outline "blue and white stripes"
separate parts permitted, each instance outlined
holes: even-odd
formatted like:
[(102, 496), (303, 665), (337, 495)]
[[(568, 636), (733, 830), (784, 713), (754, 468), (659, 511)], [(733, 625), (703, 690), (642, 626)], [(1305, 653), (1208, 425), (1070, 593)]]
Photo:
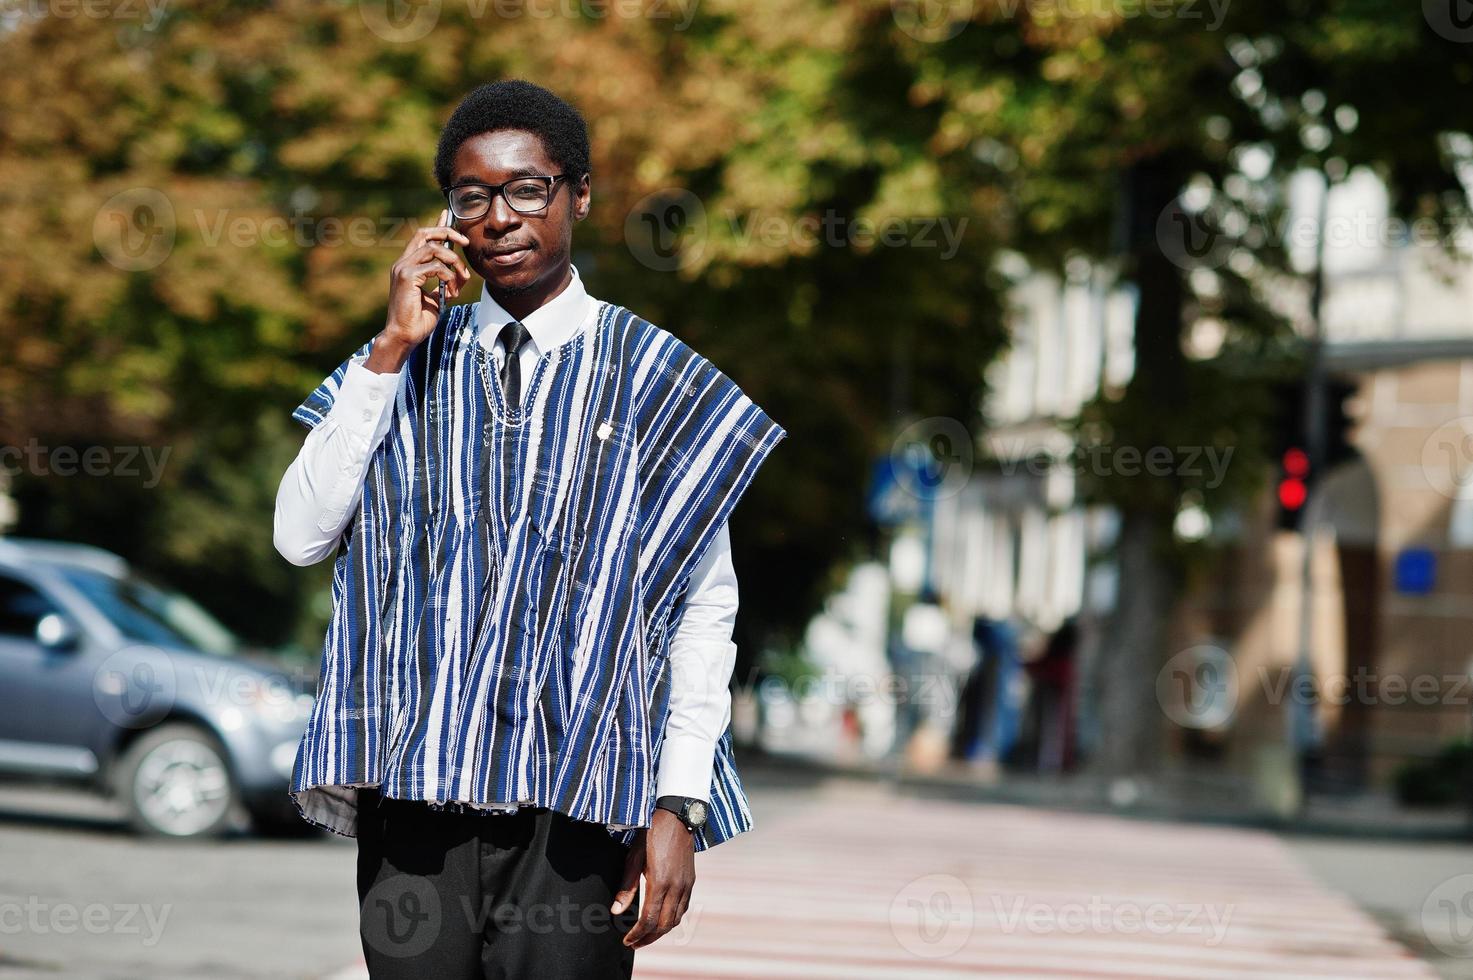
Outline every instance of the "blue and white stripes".
[[(680, 596), (703, 553), (772, 448), (787, 435), (730, 380), (671, 334), (611, 304), (600, 304), (596, 318), (566, 343), (545, 353), (524, 383), (527, 398), (521, 407), (508, 406), (489, 356), (474, 338), (473, 306), (452, 307), (405, 367), (389, 432), (370, 461), (361, 506), (348, 526), (334, 566), (332, 619), (326, 639), (319, 694), (296, 760), (291, 795), (306, 819), (342, 834), (356, 835), (356, 785), (379, 785), (386, 796), (497, 810), (532, 803), (605, 825), (626, 843), (649, 821), (669, 698), (668, 646), (681, 614)], [(695, 838), (698, 851), (751, 828), (752, 820), (733, 762), (729, 729), (717, 744), (708, 826)], [(327, 414), (348, 367), (346, 361), (293, 414), (312, 427)]]

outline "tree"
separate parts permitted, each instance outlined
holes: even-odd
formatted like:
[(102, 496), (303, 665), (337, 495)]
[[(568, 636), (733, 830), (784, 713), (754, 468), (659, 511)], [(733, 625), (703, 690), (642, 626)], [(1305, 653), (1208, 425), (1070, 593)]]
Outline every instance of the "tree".
[(791, 433), (732, 524), (749, 655), (770, 635), (796, 633), (821, 594), (829, 568), (857, 551), (866, 528), (860, 495), (871, 457), (889, 448), (895, 351), (909, 363), (912, 412), (971, 419), (985, 361), (999, 342), (997, 295), (985, 279), (995, 235), (965, 145), (935, 148), (938, 113), (916, 105), (914, 66), (898, 57), (887, 8), (866, 2), (824, 11), (805, 3), (653, 5), (639, 16), (588, 4), (577, 17), (506, 16), (507, 5), (420, 5), (395, 21), (375, 5), (171, 3), (158, 24), (50, 16), (22, 20), (0, 40), (10, 69), (0, 81), (0, 258), (7, 270), (0, 292), (0, 443), (168, 449), (162, 478), (59, 479), (28, 467), (17, 479), (21, 532), (108, 545), (197, 594), (255, 641), (316, 643), (325, 617), (326, 569), (300, 574), (273, 554), (269, 529), (275, 484), (302, 437), (288, 413), (328, 370), (381, 326), (387, 269), (409, 231), (441, 206), (428, 174), (439, 127), (464, 92), (493, 77), (529, 77), (569, 97), (589, 117), (594, 145), (594, 215), (574, 240), (590, 288), (671, 329), (726, 369)]
[[(1165, 657), (1167, 616), (1186, 586), (1192, 551), (1172, 535), (1176, 514), (1188, 503), (1219, 513), (1238, 507), (1261, 481), (1275, 386), (1295, 370), (1301, 351), (1289, 326), (1303, 316), (1308, 287), (1285, 242), (1286, 185), (1291, 176), (1309, 168), (1337, 181), (1354, 165), (1373, 166), (1392, 188), (1402, 215), (1436, 214), (1448, 235), (1467, 214), (1466, 180), (1456, 177), (1472, 155), (1466, 100), (1473, 72), (1467, 57), (1469, 36), (1433, 8), (1369, 0), (1299, 0), (1289, 3), (1238, 2), (1214, 11), (1199, 3), (1087, 9), (1065, 3), (979, 4), (968, 25), (948, 25), (940, 42), (915, 48), (944, 116), (940, 130), (963, 134), (1000, 168), (1010, 191), (1011, 241), (1040, 263), (1058, 263), (1073, 251), (1113, 264), (1138, 295), (1135, 375), (1123, 392), (1106, 392), (1079, 421), (1117, 447), (1233, 446), (1231, 479), (1215, 488), (1182, 476), (1105, 478), (1089, 490), (1121, 511), (1119, 603), (1105, 631), (1099, 767), (1110, 774), (1148, 771), (1158, 760), (1163, 721), (1152, 692)], [(1187, 357), (1183, 347), (1192, 324), (1210, 315), (1229, 327), (1220, 354), (1201, 360)], [(1185, 206), (1183, 194), (1200, 199), (1195, 210)]]

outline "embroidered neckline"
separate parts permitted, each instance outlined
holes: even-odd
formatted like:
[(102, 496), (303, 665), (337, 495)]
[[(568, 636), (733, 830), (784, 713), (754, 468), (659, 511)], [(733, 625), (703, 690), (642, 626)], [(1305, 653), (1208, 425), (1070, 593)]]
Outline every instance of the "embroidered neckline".
[[(526, 413), (521, 405), (514, 406), (508, 405), (499, 377), (493, 377), (494, 358), (490, 350), (479, 342), (472, 327), (475, 304), (464, 304), (459, 308), (470, 312), (461, 314), (458, 321), (450, 326), (451, 334), (450, 357), (459, 356), (462, 346), (470, 346), (470, 355), (476, 360), (491, 412), (499, 420), (511, 426), (519, 426), (526, 421)], [(523, 401), (529, 406), (534, 403), (548, 364), (558, 363), (576, 353), (590, 335), (603, 327), (616, 307), (607, 301), (594, 299), (598, 306), (593, 314), (570, 339), (538, 355)]]

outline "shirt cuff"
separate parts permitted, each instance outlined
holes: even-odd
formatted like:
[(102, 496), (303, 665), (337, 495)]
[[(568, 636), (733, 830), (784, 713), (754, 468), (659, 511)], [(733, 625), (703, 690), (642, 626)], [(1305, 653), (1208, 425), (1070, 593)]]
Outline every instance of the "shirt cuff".
[(716, 742), (694, 734), (682, 732), (667, 735), (663, 742), (656, 784), (656, 797), (671, 795), (683, 796), (709, 802), (713, 777)]
[(364, 366), (365, 357), (350, 359), (348, 368), (334, 402), (332, 414), (338, 425), (374, 446), (383, 438), (403, 373), (377, 373)]

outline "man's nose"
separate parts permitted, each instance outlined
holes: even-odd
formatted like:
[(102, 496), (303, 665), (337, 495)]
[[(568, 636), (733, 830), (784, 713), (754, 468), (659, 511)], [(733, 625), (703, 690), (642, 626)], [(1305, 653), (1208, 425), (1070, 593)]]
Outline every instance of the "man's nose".
[(485, 218), (487, 230), (493, 233), (493, 237), (500, 237), (504, 232), (512, 230), (520, 225), (522, 216), (510, 207), (503, 193), (497, 193), (493, 198)]

